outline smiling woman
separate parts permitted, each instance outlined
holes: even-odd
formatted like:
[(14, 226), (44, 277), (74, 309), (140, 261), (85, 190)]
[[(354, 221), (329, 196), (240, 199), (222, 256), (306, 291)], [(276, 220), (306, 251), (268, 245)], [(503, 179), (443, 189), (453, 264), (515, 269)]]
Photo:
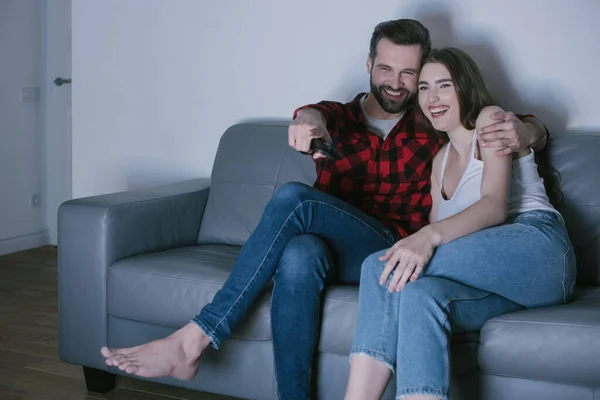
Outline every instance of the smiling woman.
[[(433, 50), (425, 58), (418, 83), (418, 97), (421, 115), (430, 130), (446, 133), (450, 141), (434, 156), (431, 178), (432, 207), (429, 217), (430, 224), (397, 242), (391, 248), (372, 254), (363, 262), (359, 292), (359, 313), (351, 357), (351, 381), (368, 382), (374, 399), (381, 394), (392, 371), (396, 370), (397, 398), (416, 400), (448, 399), (450, 377), (449, 340), (453, 330), (466, 329), (476, 332), (492, 317), (518, 310), (559, 304), (569, 301), (575, 285), (575, 260), (563, 218), (550, 204), (530, 148), (511, 155), (497, 155), (493, 148), (479, 146), (476, 131), (492, 123), (491, 115), (503, 111), (494, 105), (476, 64), (465, 52), (453, 48)], [(366, 378), (378, 376), (377, 380)]]
[[(478, 67), (471, 57), (461, 50), (454, 48), (433, 50), (426, 58), (418, 83), (420, 111), (425, 114), (424, 123), (437, 130), (446, 132), (459, 124), (469, 130), (475, 129), (476, 120), (482, 109), (495, 103), (483, 79)], [(454, 123), (449, 126), (439, 125), (443, 122), (439, 118), (447, 114), (449, 109), (453, 110), (455, 118), (450, 119)], [(453, 102), (452, 107), (444, 102)]]

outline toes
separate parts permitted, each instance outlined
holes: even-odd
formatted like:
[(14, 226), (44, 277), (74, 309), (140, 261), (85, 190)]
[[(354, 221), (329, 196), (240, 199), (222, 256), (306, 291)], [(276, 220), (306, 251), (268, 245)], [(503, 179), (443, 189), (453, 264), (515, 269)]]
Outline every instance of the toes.
[(139, 367), (140, 366), (133, 364), (129, 365), (123, 370), (127, 373), (130, 374), (136, 374), (137, 371), (138, 373)]
[(108, 347), (104, 346), (101, 349), (101, 354), (106, 358), (112, 357), (113, 355), (113, 353)]
[(141, 346), (126, 348), (109, 348), (105, 346), (104, 345), (101, 349), (101, 353), (104, 357), (108, 358), (117, 356), (118, 355), (127, 355), (135, 353), (139, 351), (141, 347)]
[(127, 357), (122, 355), (116, 355), (116, 356), (109, 358), (106, 360), (106, 364), (110, 366), (118, 367), (122, 364), (127, 360)]
[(128, 367), (131, 367), (132, 365), (130, 361), (127, 360), (118, 365), (118, 368), (122, 371), (126, 371)]

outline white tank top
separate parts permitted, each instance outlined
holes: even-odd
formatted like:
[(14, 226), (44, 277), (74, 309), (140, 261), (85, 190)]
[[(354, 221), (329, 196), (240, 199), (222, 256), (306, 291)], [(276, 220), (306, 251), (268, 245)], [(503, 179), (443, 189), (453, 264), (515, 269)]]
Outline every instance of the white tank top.
[[(541, 178), (538, 173), (533, 151), (528, 156), (513, 160), (508, 205), (508, 215), (511, 215), (533, 210), (545, 210), (557, 212), (552, 206), (548, 198)], [(447, 200), (440, 194), (437, 212), (436, 221), (442, 220), (460, 212), (480, 200), (481, 196), (481, 187), (484, 162), (475, 157), (476, 143), (477, 145), (476, 133), (474, 133), (472, 142), (469, 162), (451, 198)], [(451, 142), (447, 144), (443, 158), (440, 174), (440, 182), (443, 182), (444, 174)]]

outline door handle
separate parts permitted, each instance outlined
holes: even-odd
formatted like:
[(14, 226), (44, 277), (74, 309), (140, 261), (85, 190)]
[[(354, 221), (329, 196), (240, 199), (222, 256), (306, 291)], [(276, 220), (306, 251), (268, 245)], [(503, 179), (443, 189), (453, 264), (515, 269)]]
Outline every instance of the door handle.
[(61, 86), (64, 84), (70, 84), (71, 82), (71, 78), (64, 78), (58, 77), (54, 80), (54, 84), (57, 86)]

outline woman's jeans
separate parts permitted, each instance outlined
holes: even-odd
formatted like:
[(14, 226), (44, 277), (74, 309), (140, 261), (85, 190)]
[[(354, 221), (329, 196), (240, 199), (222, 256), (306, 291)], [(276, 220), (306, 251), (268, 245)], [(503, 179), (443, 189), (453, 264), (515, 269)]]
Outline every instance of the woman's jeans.
[(429, 395), (447, 399), (450, 383), (450, 339), (453, 332), (478, 331), (488, 319), (502, 314), (528, 308), (550, 306), (567, 302), (573, 293), (576, 277), (575, 256), (562, 217), (552, 211), (530, 211), (512, 217), (503, 225), (483, 230), (463, 237), (438, 247), (424, 271), (416, 281), (408, 283), (401, 292), (389, 292), (386, 285), (378, 283), (385, 263), (378, 260), (385, 250), (376, 253), (368, 257), (363, 264), (360, 285), (359, 313), (351, 356), (361, 354), (369, 356), (396, 370), (397, 399), (409, 395)]
[(308, 399), (310, 390), (312, 361), (319, 330), (321, 294), (325, 281), (331, 278), (331, 264), (335, 265), (335, 280), (344, 283), (358, 283), (360, 279), (360, 267), (365, 258), (374, 252), (391, 246), (397, 240), (396, 235), (378, 221), (345, 202), (302, 183), (287, 183), (276, 192), (267, 206), (261, 219), (241, 250), (229, 277), (212, 302), (204, 307), (194, 321), (210, 339), (214, 347), (218, 348), (222, 341), (231, 335), (231, 331), (270, 282), (274, 281), (271, 303), (271, 324), (273, 335), (275, 366), (280, 399)]

